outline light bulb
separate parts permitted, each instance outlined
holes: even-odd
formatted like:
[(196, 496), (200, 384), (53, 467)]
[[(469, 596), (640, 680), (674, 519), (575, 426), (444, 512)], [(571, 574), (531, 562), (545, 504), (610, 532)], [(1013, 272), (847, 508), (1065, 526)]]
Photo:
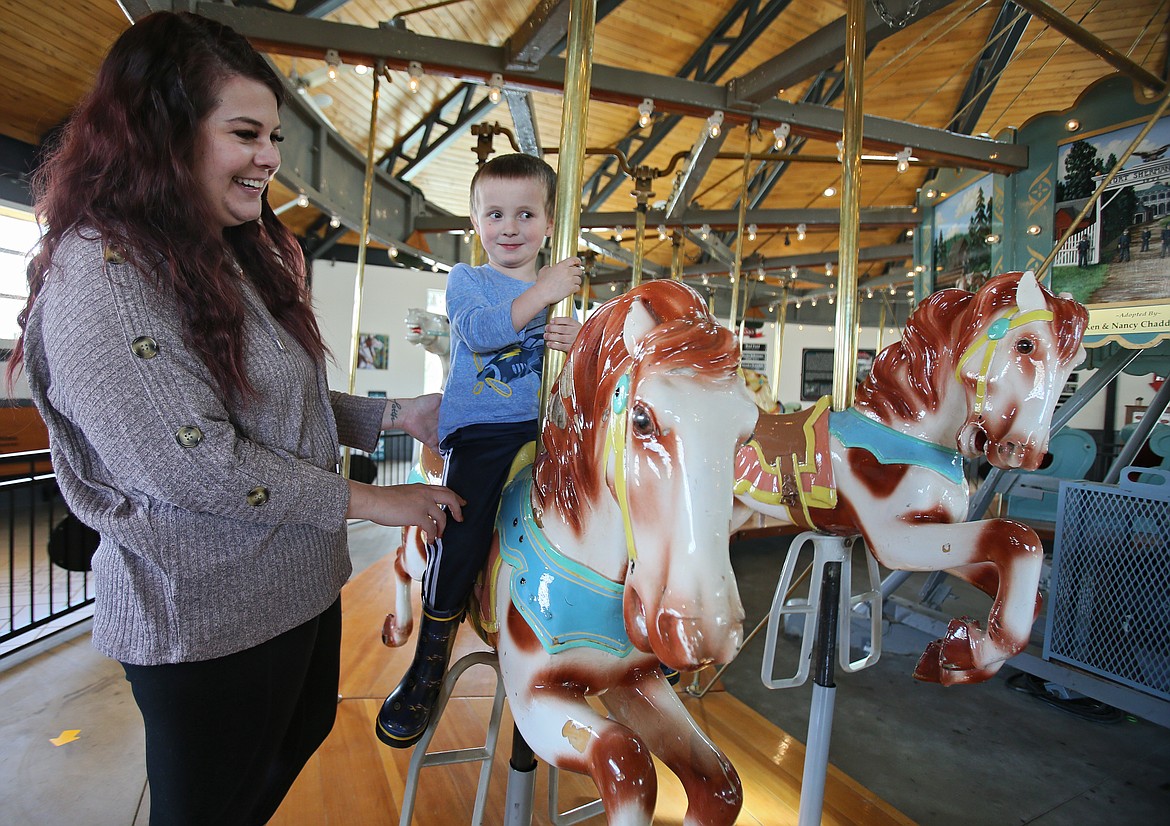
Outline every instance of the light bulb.
[(668, 236), (667, 229), (665, 225), (658, 225), (658, 234), (659, 240), (666, 241)]
[(797, 226), (797, 233), (798, 241), (803, 241), (805, 238), (807, 229), (806, 224), (802, 223)]
[(339, 52), (333, 48), (326, 51), (325, 58), (327, 66), (327, 74), (330, 81), (336, 82), (340, 68), (341, 62)]
[(713, 139), (718, 138), (721, 133), (721, 128), (724, 118), (724, 113), (720, 110), (716, 110), (711, 114), (707, 120), (708, 133), (709, 137)]
[(388, 251), (389, 256), (393, 259), (397, 258), (399, 251), (396, 245), (392, 244), (391, 245)]
[(652, 98), (645, 98), (642, 103), (638, 106), (639, 117), (638, 122), (640, 128), (644, 128), (650, 124), (654, 110), (654, 102)]
[(497, 103), (501, 100), (502, 94), (502, 87), (503, 81), (502, 74), (497, 72), (492, 74), (489, 81), (489, 100), (493, 103)]
[(914, 236), (914, 230), (915, 229), (911, 228), (906, 230), (906, 237), (909, 238), (913, 238)]
[(305, 208), (309, 206), (309, 199), (303, 192), (298, 195), (296, 202), (298, 207)]
[(785, 147), (790, 134), (791, 126), (787, 123), (782, 123), (773, 130), (774, 138), (774, 146), (776, 151), (782, 151)]
[(340, 227), (341, 221), (339, 217), (334, 214), (330, 219), (329, 224), (331, 228), (336, 229)]
[(354, 64), (354, 72), (359, 75), (366, 75), (369, 71), (369, 67), (364, 64)]
[(835, 187), (831, 186), (825, 188), (824, 193), (824, 197), (833, 197), (837, 191)]
[(420, 88), (421, 80), (423, 73), (423, 69), (421, 65), (418, 61), (410, 61), (408, 68), (409, 79), (408, 84), (409, 91), (416, 94)]
[(798, 271), (797, 267), (793, 264), (790, 268), (790, 279), (794, 279), (797, 277)]
[(909, 169), (909, 165), (912, 155), (912, 151), (910, 147), (906, 146), (900, 151), (894, 154), (897, 162), (897, 173), (903, 173)]
[(833, 266), (832, 262), (827, 262), (825, 266), (825, 270), (826, 276), (833, 276)]
[(755, 241), (757, 236), (758, 226), (754, 223), (748, 225), (747, 232), (749, 241)]
[(704, 223), (700, 229), (700, 239), (707, 240), (711, 232), (711, 225)]
[(620, 226), (615, 227), (614, 237), (617, 242), (621, 242), (623, 239), (624, 227)]

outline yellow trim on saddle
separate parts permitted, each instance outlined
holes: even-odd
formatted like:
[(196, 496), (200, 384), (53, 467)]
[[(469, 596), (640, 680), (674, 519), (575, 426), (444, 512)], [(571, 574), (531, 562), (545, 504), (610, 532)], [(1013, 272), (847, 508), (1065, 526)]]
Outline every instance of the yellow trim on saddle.
[[(957, 380), (962, 381), (962, 368), (977, 349), (992, 342), (999, 342), (1011, 329), (1036, 321), (1052, 321), (1054, 317), (1051, 310), (1034, 310), (1022, 314), (1018, 312), (995, 321), (967, 348), (957, 362), (955, 374)], [(995, 346), (987, 346), (984, 353), (977, 378), (975, 402), (973, 406), (973, 413), (981, 413), (986, 397), (987, 379), (988, 370), (995, 351)]]
[[(805, 415), (801, 428), (804, 436), (804, 456), (792, 452), (788, 457), (792, 464), (791, 474), (796, 487), (799, 509), (805, 524), (811, 524), (810, 508), (831, 509), (837, 505), (837, 491), (831, 479), (829, 485), (818, 485), (811, 481), (821, 469), (816, 465), (817, 447), (817, 429), (829, 412), (831, 397), (826, 396), (820, 398)], [(776, 478), (775, 492), (762, 490), (746, 479), (737, 480), (734, 487), (735, 495), (747, 494), (756, 501), (772, 506), (782, 506), (786, 508), (794, 522), (798, 524), (802, 521), (791, 514), (794, 509), (791, 497), (786, 496), (783, 481), (782, 457), (777, 456), (774, 462), (766, 458), (758, 441), (754, 439), (748, 443), (755, 452), (757, 460), (762, 471)], [(822, 446), (827, 457), (827, 444)], [(828, 428), (820, 427), (824, 432)]]

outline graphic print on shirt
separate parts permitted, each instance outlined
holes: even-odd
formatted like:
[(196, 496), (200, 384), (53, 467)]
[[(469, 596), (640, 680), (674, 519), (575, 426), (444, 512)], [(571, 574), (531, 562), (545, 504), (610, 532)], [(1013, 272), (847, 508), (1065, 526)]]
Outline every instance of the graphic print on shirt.
[(498, 352), (484, 365), (478, 353), (472, 355), (477, 369), (477, 381), (473, 388), (473, 393), (478, 396), (486, 385), (503, 397), (511, 397), (512, 389), (508, 382), (532, 374), (540, 376), (542, 371), (543, 335), (542, 331), (525, 338), (521, 343)]

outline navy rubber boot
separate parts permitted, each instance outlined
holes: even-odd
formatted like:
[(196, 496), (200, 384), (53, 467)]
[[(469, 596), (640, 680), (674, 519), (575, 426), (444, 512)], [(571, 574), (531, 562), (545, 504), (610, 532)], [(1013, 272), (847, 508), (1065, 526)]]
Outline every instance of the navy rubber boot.
[(375, 733), (383, 743), (395, 748), (409, 748), (420, 739), (428, 724), (445, 675), (463, 611), (445, 617), (437, 615), (424, 607), (414, 658), (410, 667), (398, 685), (385, 700), (376, 720)]

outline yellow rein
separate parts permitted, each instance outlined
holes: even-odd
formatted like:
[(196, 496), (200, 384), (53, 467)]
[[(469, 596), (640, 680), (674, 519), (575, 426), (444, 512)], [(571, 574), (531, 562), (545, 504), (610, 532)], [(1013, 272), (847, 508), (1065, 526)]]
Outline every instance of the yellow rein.
[[(968, 347), (958, 361), (955, 371), (956, 380), (962, 381), (962, 370), (964, 365), (977, 350), (990, 342), (998, 342), (1004, 338), (1009, 331), (1025, 324), (1038, 321), (1052, 321), (1054, 317), (1050, 310), (1034, 310), (1022, 314), (1017, 312), (1012, 315), (998, 319)], [(987, 346), (984, 353), (977, 380), (976, 397), (973, 413), (981, 413), (986, 396), (987, 376), (989, 367), (995, 352), (996, 346)]]
[(630, 399), (630, 376), (632, 366), (618, 381), (611, 404), (611, 420), (607, 430), (606, 441), (608, 450), (614, 456), (615, 470), (615, 488), (622, 517), (629, 562), (636, 562), (637, 555), (630, 516), (626, 475), (626, 446), (627, 416)]

